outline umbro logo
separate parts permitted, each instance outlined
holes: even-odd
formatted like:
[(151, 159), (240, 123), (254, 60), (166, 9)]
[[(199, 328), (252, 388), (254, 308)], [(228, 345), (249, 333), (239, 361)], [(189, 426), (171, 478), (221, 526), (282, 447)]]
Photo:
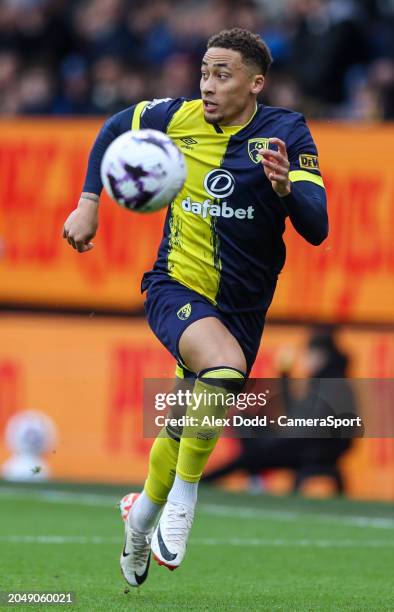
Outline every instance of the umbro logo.
[(185, 137), (180, 139), (181, 141), (188, 145), (197, 144), (199, 142), (191, 137)]
[(182, 141), (181, 148), (184, 149), (192, 150), (194, 145), (198, 144), (198, 141), (193, 138), (189, 136), (188, 137), (184, 137), (180, 139)]

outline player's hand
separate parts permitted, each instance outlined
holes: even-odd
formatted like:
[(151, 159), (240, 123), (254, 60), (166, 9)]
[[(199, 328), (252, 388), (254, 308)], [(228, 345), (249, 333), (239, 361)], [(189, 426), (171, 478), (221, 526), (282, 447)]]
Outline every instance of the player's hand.
[(277, 146), (279, 150), (263, 149), (260, 150), (261, 160), (266, 176), (271, 182), (273, 190), (277, 193), (279, 197), (284, 197), (290, 193), (291, 189), (291, 184), (289, 178), (289, 170), (290, 166), (285, 143), (281, 140), (277, 138), (270, 138), (269, 142)]
[(64, 225), (63, 232), (63, 236), (74, 249), (81, 253), (89, 251), (95, 246), (91, 241), (96, 234), (98, 226), (98, 200), (87, 199), (82, 196), (77, 207), (68, 217)]

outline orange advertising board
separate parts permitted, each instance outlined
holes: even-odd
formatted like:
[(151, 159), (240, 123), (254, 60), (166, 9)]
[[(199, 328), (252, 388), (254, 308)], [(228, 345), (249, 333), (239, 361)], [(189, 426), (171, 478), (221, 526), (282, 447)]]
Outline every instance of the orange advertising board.
[[(62, 480), (108, 482), (142, 482), (146, 474), (148, 455), (152, 440), (142, 437), (143, 414), (142, 405), (144, 378), (173, 377), (174, 361), (149, 330), (144, 320), (119, 320), (96, 317), (54, 317), (3, 315), (0, 320), (0, 467), (12, 452), (5, 444), (4, 433), (6, 424), (12, 415), (24, 410), (38, 410), (52, 418), (57, 430), (57, 441), (50, 450), (46, 458), (54, 477)], [(394, 438), (358, 440), (343, 462), (348, 494), (353, 497), (375, 499), (394, 499)], [(352, 375), (359, 377), (390, 377), (394, 369), (394, 334), (349, 330), (345, 330), (339, 334), (339, 342), (352, 359)], [(257, 377), (274, 377), (277, 373), (278, 355), (285, 348), (301, 351), (308, 334), (306, 327), (267, 326), (263, 341), (253, 373)], [(212, 466), (234, 455), (237, 442), (227, 438), (220, 441), (211, 460)]]
[(286, 231), (288, 260), (280, 279), (271, 314), (280, 317), (290, 316), (327, 320), (393, 322), (394, 316), (394, 243), (392, 236), (394, 221), (394, 125), (377, 126), (319, 125), (312, 130), (320, 152), (321, 165), (327, 191), (329, 209), (330, 231), (328, 239), (318, 248), (311, 247), (293, 231)]
[[(74, 252), (61, 238), (62, 223), (76, 203), (81, 189), (90, 147), (101, 124), (100, 120), (17, 120), (0, 122), (0, 302), (9, 303), (114, 310), (141, 309), (140, 278), (153, 263), (161, 236), (164, 213), (149, 215), (133, 215), (117, 207), (105, 196), (102, 201), (100, 227), (94, 250), (82, 256)], [(394, 243), (392, 239), (394, 182), (392, 171), (394, 164), (394, 126), (359, 126), (315, 124), (312, 129), (320, 151), (321, 163), (328, 193), (331, 230), (329, 238), (318, 248), (305, 243), (290, 226), (286, 232), (288, 255), (285, 271), (281, 274), (276, 295), (270, 311), (271, 317), (304, 320), (310, 318), (324, 320), (392, 321), (394, 304)]]
[(21, 120), (0, 123), (0, 231), (2, 254), (0, 261), (0, 301), (11, 303), (114, 309), (140, 309), (142, 302), (139, 288), (142, 272), (152, 265), (162, 232), (162, 214), (150, 216), (138, 216), (129, 214), (104, 197), (100, 218), (100, 229), (95, 251), (83, 258), (71, 249), (61, 237), (63, 224), (67, 216), (76, 205), (82, 187), (90, 148), (101, 124), (100, 120), (77, 120), (36, 120), (32, 122)]

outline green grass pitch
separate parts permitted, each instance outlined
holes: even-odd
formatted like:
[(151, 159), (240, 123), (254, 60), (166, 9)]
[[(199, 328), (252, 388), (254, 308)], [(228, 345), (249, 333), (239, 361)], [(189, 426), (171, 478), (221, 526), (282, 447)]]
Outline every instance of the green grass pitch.
[[(206, 610), (272, 611), (353, 610), (377, 611), (394, 610), (393, 574), (394, 560), (394, 514), (392, 505), (341, 500), (312, 501), (296, 497), (278, 498), (261, 495), (231, 494), (212, 488), (201, 488), (199, 506), (186, 558), (182, 566), (173, 573), (153, 563), (148, 580), (140, 589), (125, 590), (126, 585), (120, 574), (118, 560), (123, 543), (122, 524), (116, 503), (128, 488), (61, 485), (20, 486), (1, 483), (0, 488), (0, 591), (74, 591), (77, 603), (62, 608), (85, 611)], [(34, 609), (49, 610), (60, 606), (34, 605)], [(18, 610), (31, 610), (33, 606), (17, 605)]]

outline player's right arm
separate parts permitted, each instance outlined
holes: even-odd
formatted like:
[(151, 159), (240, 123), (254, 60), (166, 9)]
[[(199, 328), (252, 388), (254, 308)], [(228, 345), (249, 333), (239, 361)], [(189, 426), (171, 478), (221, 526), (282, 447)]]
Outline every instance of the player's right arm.
[(113, 116), (107, 120), (96, 139), (90, 154), (85, 182), (81, 196), (76, 209), (68, 217), (64, 225), (63, 236), (74, 249), (82, 253), (91, 250), (94, 246), (91, 241), (96, 234), (98, 227), (99, 198), (103, 187), (100, 174), (101, 161), (106, 150), (115, 138), (131, 129), (154, 129), (165, 132), (173, 115), (184, 102), (184, 98), (173, 99), (168, 98), (141, 102)]
[(65, 222), (63, 230), (63, 236), (73, 248), (79, 252), (86, 252), (92, 249), (94, 245), (91, 241), (96, 234), (98, 227), (98, 218), (99, 196), (94, 193), (82, 192), (76, 209), (71, 212)]
[(63, 230), (63, 236), (74, 249), (81, 253), (89, 251), (95, 246), (91, 241), (96, 234), (98, 227), (98, 216), (100, 195), (103, 187), (100, 175), (101, 162), (105, 151), (114, 139), (131, 128), (135, 107), (133, 106), (113, 116), (107, 120), (98, 135), (90, 153), (87, 171), (84, 186), (77, 206), (66, 219)]

